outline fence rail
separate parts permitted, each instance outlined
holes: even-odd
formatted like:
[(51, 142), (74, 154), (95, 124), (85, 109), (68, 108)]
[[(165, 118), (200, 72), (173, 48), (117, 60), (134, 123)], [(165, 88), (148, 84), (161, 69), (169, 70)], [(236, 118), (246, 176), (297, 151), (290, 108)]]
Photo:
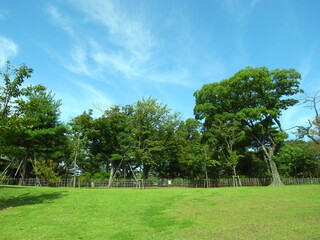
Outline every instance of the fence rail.
[[(182, 179), (160, 179), (152, 180), (148, 179), (130, 180), (121, 180), (117, 179), (112, 181), (110, 187), (117, 188), (142, 188), (173, 187), (196, 188), (229, 187), (235, 186), (234, 179), (230, 178), (224, 178), (222, 179), (202, 179), (198, 180)], [(51, 186), (56, 187), (93, 187), (104, 188), (109, 187), (109, 183), (108, 180), (90, 180), (78, 178), (69, 178), (65, 179), (62, 179), (51, 185)], [(320, 184), (320, 178), (283, 178), (282, 180), (283, 184), (288, 185)], [(271, 183), (272, 179), (268, 178), (245, 178), (241, 180), (241, 186), (267, 186)], [(27, 178), (23, 185), (28, 186), (49, 186), (48, 182), (43, 179), (31, 178)], [(17, 185), (19, 184), (19, 179), (15, 178), (0, 179), (0, 184)]]

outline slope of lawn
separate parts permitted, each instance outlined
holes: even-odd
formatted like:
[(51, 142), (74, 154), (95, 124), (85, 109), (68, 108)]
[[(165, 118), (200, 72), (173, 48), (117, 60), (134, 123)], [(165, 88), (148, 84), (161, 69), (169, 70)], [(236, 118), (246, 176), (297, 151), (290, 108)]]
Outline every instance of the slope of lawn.
[(214, 188), (208, 189), (147, 189), (143, 190), (131, 189), (79, 189), (6, 186), (1, 185), (0, 190), (0, 239), (33, 239), (149, 239), (275, 239), (320, 239), (320, 185), (273, 187)]

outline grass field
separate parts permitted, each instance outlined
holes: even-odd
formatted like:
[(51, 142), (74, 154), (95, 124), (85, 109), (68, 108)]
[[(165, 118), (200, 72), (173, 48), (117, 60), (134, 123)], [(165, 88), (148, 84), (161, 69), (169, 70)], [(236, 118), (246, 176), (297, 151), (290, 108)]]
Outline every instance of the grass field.
[(199, 189), (147, 189), (143, 190), (129, 189), (83, 189), (0, 186), (0, 238), (5, 240), (16, 239), (121, 239), (129, 240), (136, 239), (236, 239), (320, 239), (320, 185), (310, 185), (308, 186), (261, 187), (225, 188)]

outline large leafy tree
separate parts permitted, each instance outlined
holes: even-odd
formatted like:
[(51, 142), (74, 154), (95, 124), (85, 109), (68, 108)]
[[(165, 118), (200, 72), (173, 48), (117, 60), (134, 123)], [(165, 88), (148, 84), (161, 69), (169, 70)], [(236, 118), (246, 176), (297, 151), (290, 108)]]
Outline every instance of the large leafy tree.
[(136, 102), (133, 107), (133, 114), (130, 119), (130, 123), (133, 128), (132, 130), (133, 156), (138, 164), (141, 165), (143, 172), (143, 178), (147, 178), (152, 167), (158, 165), (165, 157), (164, 153), (168, 153), (170, 139), (172, 139), (173, 135), (179, 124), (179, 114), (170, 112), (166, 105), (163, 105), (156, 100), (151, 98), (147, 98)]
[(96, 133), (94, 129), (94, 123), (93, 112), (90, 108), (90, 110), (84, 112), (78, 116), (72, 119), (68, 124), (70, 126), (69, 137), (69, 144), (71, 151), (70, 157), (69, 158), (67, 164), (68, 165), (75, 167), (76, 165), (91, 177), (96, 173), (97, 173), (99, 169), (99, 165), (97, 161), (96, 162), (94, 156), (92, 153), (91, 149), (93, 141), (92, 140)]
[(177, 158), (179, 168), (183, 177), (188, 177), (192, 179), (197, 178), (208, 178), (209, 170), (219, 162), (213, 159), (213, 154), (212, 150), (207, 143), (202, 143), (202, 135), (200, 129), (201, 124), (193, 118), (190, 118), (185, 121), (183, 121), (179, 130), (175, 135), (173, 139), (172, 145), (177, 153), (176, 160)]
[(13, 68), (8, 61), (4, 74), (1, 73), (4, 83), (0, 90), (1, 113), (0, 124), (1, 129), (0, 136), (0, 151), (12, 158), (16, 158), (22, 160), (21, 169), (21, 182), (22, 184), (27, 173), (27, 166), (30, 174), (32, 168), (31, 164), (28, 164), (28, 160), (38, 158), (38, 157), (58, 160), (64, 156), (65, 135), (66, 129), (59, 121), (60, 114), (59, 109), (61, 102), (55, 100), (52, 93), (47, 91), (45, 87), (41, 85), (22, 87), (25, 79), (31, 77), (32, 69), (24, 65), (19, 68)]
[(128, 105), (123, 107), (115, 105), (104, 111), (103, 115), (99, 118), (94, 121), (94, 127), (97, 132), (97, 134), (92, 140), (91, 152), (99, 159), (102, 159), (106, 164), (109, 171), (109, 186), (111, 185), (113, 177), (118, 173), (124, 176), (132, 176), (132, 169), (134, 168), (132, 165), (132, 140), (131, 131), (132, 127), (130, 124), (130, 118), (132, 114), (132, 106)]
[(241, 143), (244, 137), (244, 133), (241, 129), (240, 123), (237, 121), (224, 121), (224, 119), (217, 119), (217, 120), (210, 130), (211, 134), (214, 136), (215, 142), (215, 147), (219, 155), (219, 159), (223, 165), (232, 170), (234, 185), (241, 184), (240, 179), (237, 173), (237, 167), (239, 160), (243, 155), (240, 154), (240, 151), (244, 151)]
[(12, 129), (19, 130), (18, 125), (16, 120), (18, 119), (16, 108), (16, 102), (21, 96), (25, 96), (29, 94), (29, 91), (22, 87), (22, 85), (27, 78), (31, 77), (31, 73), (33, 72), (33, 68), (29, 68), (25, 65), (22, 65), (18, 68), (13, 67), (9, 61), (7, 61), (3, 72), (0, 71), (1, 80), (0, 91), (0, 153), (5, 154), (9, 154), (14, 152), (19, 156), (20, 151), (14, 147), (9, 144), (9, 140), (11, 139), (12, 135)]
[(208, 131), (221, 117), (229, 122), (236, 121), (240, 123), (242, 129), (250, 140), (250, 144), (247, 148), (257, 148), (261, 149), (271, 171), (273, 179), (272, 185), (282, 185), (276, 164), (273, 158), (277, 150), (287, 136), (283, 131), (279, 120), (282, 111), (291, 106), (295, 105), (298, 101), (290, 97), (302, 91), (299, 87), (299, 80), (302, 76), (293, 69), (281, 69), (269, 70), (265, 67), (256, 68), (250, 67), (241, 70), (228, 79), (204, 85), (201, 89), (195, 92), (196, 104), (194, 111), (196, 119), (204, 120), (204, 132)]
[(16, 146), (23, 150), (24, 155), (22, 169), (21, 173), (22, 177), (21, 179), (23, 183), (27, 168), (28, 160), (35, 160), (39, 158), (53, 160), (57, 163), (64, 160), (66, 157), (66, 143), (67, 139), (65, 134), (67, 130), (65, 126), (59, 121), (59, 117), (60, 113), (59, 108), (61, 104), (60, 100), (55, 100), (53, 94), (45, 89), (31, 89), (29, 94), (26, 98), (21, 98), (16, 101), (17, 105), (17, 118), (16, 120), (17, 128), (13, 130), (10, 142), (11, 145)]

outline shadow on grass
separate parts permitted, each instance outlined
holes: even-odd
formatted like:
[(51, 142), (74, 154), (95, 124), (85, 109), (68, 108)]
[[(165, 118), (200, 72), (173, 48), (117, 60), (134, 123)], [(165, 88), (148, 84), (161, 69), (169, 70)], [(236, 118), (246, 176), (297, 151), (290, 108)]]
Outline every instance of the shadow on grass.
[(174, 211), (176, 209), (172, 207), (176, 202), (184, 198), (186, 196), (184, 195), (177, 195), (172, 197), (164, 199), (159, 203), (156, 203), (146, 209), (142, 216), (142, 219), (145, 224), (146, 225), (153, 228), (156, 231), (164, 231), (174, 226), (180, 228), (180, 229), (189, 227), (193, 224), (192, 219), (181, 219), (177, 217), (169, 216), (171, 215), (167, 212)]
[(53, 200), (61, 198), (67, 195), (65, 191), (58, 191), (60, 192), (46, 193), (36, 194), (30, 193), (26, 193), (16, 196), (7, 198), (4, 196), (0, 196), (0, 210), (4, 210), (4, 209), (12, 207), (16, 207), (30, 205), (52, 202)]

